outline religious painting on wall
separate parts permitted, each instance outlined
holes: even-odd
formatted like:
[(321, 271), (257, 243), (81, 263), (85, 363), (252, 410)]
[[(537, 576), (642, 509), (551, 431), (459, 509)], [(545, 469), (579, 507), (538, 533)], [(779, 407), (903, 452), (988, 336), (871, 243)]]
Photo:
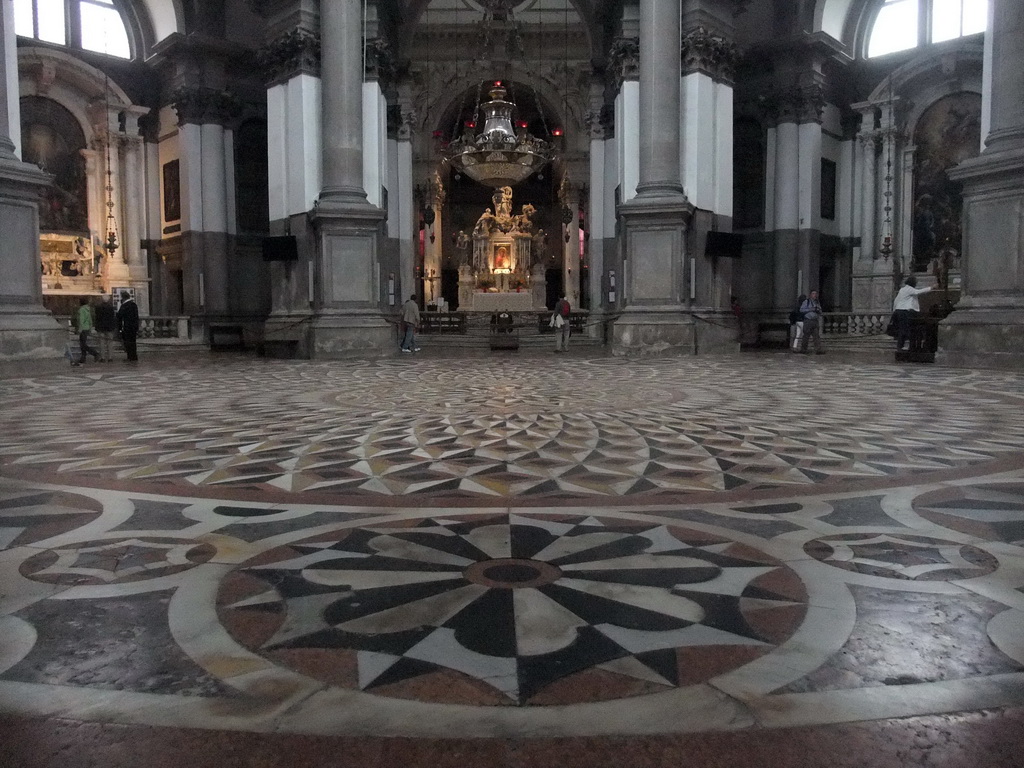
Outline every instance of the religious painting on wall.
[(58, 233), (88, 233), (88, 217), (86, 167), (82, 152), (86, 147), (85, 133), (71, 111), (51, 99), (33, 96), (20, 99), (22, 138), (22, 158), (25, 162), (33, 164), (53, 177), (51, 184), (42, 190), (39, 205), (40, 231)]
[(179, 221), (181, 217), (180, 186), (180, 165), (178, 159), (165, 163), (163, 167), (163, 182), (164, 216), (165, 222)]
[(960, 92), (943, 97), (928, 108), (918, 121), (913, 138), (916, 149), (914, 169), (914, 208), (912, 225), (913, 267), (916, 272), (931, 269), (935, 272), (958, 268), (962, 247), (962, 185), (949, 179), (947, 171), (962, 162), (979, 154), (980, 148), (981, 95), (976, 93)]

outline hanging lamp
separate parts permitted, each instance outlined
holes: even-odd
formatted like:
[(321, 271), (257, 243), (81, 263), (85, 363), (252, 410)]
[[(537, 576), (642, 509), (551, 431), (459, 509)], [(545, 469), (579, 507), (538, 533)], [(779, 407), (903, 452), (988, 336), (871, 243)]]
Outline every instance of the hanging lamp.
[[(531, 135), (523, 122), (517, 131), (513, 122), (516, 105), (502, 80), (493, 80), (487, 87), (489, 101), (477, 104), (472, 117), (464, 126), (469, 130), (448, 145), (445, 156), (457, 173), (463, 173), (483, 185), (497, 188), (517, 185), (545, 166), (551, 160), (552, 148), (547, 141)], [(497, 29), (505, 29), (507, 49), (523, 55), (521, 36), (513, 14), (512, 3), (507, 0), (490, 0), (484, 4), (485, 11), (481, 29), (483, 50), (480, 57), (483, 64), (488, 62), (490, 48)], [(476, 134), (471, 133), (479, 124), (477, 116), (483, 114), (482, 129)]]

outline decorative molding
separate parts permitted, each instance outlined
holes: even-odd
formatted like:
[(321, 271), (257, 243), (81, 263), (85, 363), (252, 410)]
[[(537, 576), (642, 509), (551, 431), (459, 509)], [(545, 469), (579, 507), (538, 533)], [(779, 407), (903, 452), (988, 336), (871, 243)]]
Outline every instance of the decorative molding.
[(229, 92), (203, 87), (181, 87), (172, 93), (170, 99), (171, 106), (178, 112), (178, 125), (212, 123), (222, 125), (234, 121), (243, 108), (239, 99)]
[(713, 34), (706, 27), (698, 26), (683, 35), (681, 41), (681, 57), (682, 73), (704, 72), (713, 78), (730, 83), (734, 81), (736, 68), (739, 58), (739, 51), (736, 44), (719, 35)]
[(263, 46), (257, 53), (257, 61), (268, 87), (288, 80), (301, 74), (308, 74), (320, 78), (321, 43), (319, 35), (304, 29), (292, 29)]
[(638, 38), (628, 37), (620, 37), (613, 41), (609, 55), (610, 69), (615, 79), (616, 90), (621, 89), (622, 83), (628, 80), (638, 80), (640, 75), (640, 47)]

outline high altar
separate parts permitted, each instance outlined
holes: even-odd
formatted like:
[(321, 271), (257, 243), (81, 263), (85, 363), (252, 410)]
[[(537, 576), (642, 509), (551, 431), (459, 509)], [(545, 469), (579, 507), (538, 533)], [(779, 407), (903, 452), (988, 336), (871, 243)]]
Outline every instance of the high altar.
[[(544, 308), (545, 296), (543, 265), (538, 264), (531, 273), (531, 267), (539, 248), (535, 247), (543, 237), (543, 232), (535, 229), (532, 218), (536, 210), (532, 204), (523, 205), (519, 214), (512, 215), (512, 188), (507, 186), (496, 189), (492, 197), (493, 208), (487, 208), (477, 221), (472, 233), (472, 259), (460, 269), (460, 305), (478, 311), (518, 310), (525, 311)], [(460, 237), (467, 247), (469, 238), (463, 232)]]

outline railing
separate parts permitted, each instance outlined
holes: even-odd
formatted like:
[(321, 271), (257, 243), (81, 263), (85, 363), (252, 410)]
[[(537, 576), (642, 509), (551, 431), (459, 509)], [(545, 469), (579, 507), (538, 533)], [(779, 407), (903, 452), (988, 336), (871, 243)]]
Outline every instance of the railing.
[(432, 312), (426, 311), (420, 313), (420, 334), (465, 334), (467, 330), (467, 317), (465, 312)]
[[(580, 334), (585, 331), (588, 315), (587, 313), (573, 313), (569, 315), (569, 323), (572, 334)], [(554, 333), (556, 329), (551, 326), (551, 322), (552, 312), (544, 312), (537, 314), (537, 323), (538, 331), (542, 334)]]
[[(140, 318), (139, 339), (190, 339), (190, 318), (186, 316), (148, 316)], [(73, 330), (71, 323), (71, 316), (65, 315), (58, 315), (54, 318), (64, 327)]]
[(823, 314), (823, 335), (849, 335), (870, 336), (883, 334), (890, 319), (892, 313), (839, 313), (833, 312)]
[(170, 338), (185, 339), (190, 338), (190, 318), (186, 316), (149, 316), (140, 318), (140, 326), (138, 338), (143, 339)]

